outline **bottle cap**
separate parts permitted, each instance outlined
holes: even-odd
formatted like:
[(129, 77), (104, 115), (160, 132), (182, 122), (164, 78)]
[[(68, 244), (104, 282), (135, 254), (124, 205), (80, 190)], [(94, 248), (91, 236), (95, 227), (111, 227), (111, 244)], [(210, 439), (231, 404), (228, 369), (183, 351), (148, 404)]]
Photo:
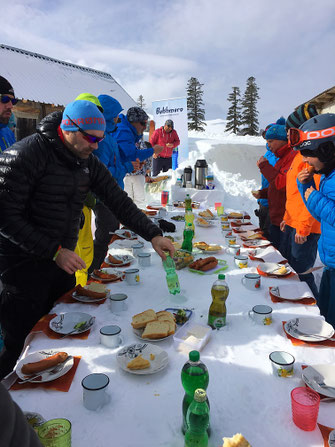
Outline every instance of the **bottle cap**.
[(219, 274), (218, 277), (219, 280), (225, 280), (225, 274)]
[(198, 351), (194, 350), (189, 352), (189, 359), (190, 361), (195, 362), (199, 361), (200, 357), (200, 355)]
[(206, 391), (204, 389), (198, 388), (200, 389), (196, 389), (194, 395), (194, 400), (198, 402), (202, 402), (206, 401)]

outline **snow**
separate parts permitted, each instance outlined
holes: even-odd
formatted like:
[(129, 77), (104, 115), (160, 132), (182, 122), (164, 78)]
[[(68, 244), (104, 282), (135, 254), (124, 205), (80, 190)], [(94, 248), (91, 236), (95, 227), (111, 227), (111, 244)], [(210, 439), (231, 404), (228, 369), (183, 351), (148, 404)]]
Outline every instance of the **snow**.
[[(11, 393), (16, 402), (26, 411), (36, 411), (46, 418), (65, 417), (72, 421), (72, 446), (175, 447), (184, 445), (181, 431), (183, 391), (179, 374), (188, 357), (175, 349), (172, 338), (156, 344), (169, 353), (169, 363), (166, 369), (156, 374), (140, 376), (121, 371), (116, 362), (116, 350), (111, 350), (99, 344), (99, 329), (106, 324), (118, 324), (122, 329), (122, 335), (125, 345), (136, 341), (130, 325), (132, 315), (150, 308), (158, 311), (167, 307), (182, 306), (194, 309), (194, 323), (205, 324), (211, 299), (210, 289), (216, 275), (201, 276), (182, 269), (178, 272), (182, 294), (174, 296), (168, 294), (161, 260), (146, 241), (144, 249), (152, 252), (152, 266), (140, 269), (140, 285), (131, 287), (124, 282), (108, 286), (114, 292), (125, 292), (128, 296), (128, 309), (118, 315), (111, 313), (107, 303), (97, 307), (83, 304), (58, 304), (53, 311), (58, 312), (85, 310), (96, 317), (96, 322), (87, 341), (73, 339), (51, 340), (41, 335), (36, 336), (31, 343), (29, 353), (39, 349), (56, 348), (74, 355), (81, 355), (82, 359), (69, 392), (65, 393), (40, 390), (16, 391)], [(323, 447), (323, 440), (318, 428), (311, 432), (304, 432), (293, 424), (291, 415), (290, 392), (294, 387), (302, 386), (301, 364), (331, 364), (335, 362), (335, 350), (330, 348), (296, 347), (283, 335), (282, 321), (305, 315), (319, 317), (319, 308), (289, 302), (273, 304), (269, 297), (268, 287), (283, 284), (289, 285), (297, 279), (276, 279), (262, 278), (262, 288), (255, 292), (249, 291), (240, 283), (244, 273), (255, 272), (258, 262), (250, 260), (248, 269), (237, 270), (232, 256), (222, 252), (216, 257), (227, 260), (229, 267), (225, 275), (230, 288), (227, 304), (227, 324), (221, 331), (213, 331), (210, 340), (201, 353), (201, 358), (208, 368), (210, 377), (208, 392), (212, 433), (209, 443), (210, 447), (222, 446), (222, 437), (241, 432), (254, 447), (282, 446)], [(180, 166), (181, 170), (189, 164), (193, 165), (198, 158), (206, 158), (215, 177), (216, 190), (207, 192), (188, 190), (193, 194), (205, 198), (200, 207), (213, 209), (217, 196), (221, 197), (226, 209), (246, 210), (250, 213), (253, 223), (258, 224), (253, 212), (257, 204), (249, 192), (259, 186), (260, 178), (255, 162), (265, 151), (263, 139), (252, 137), (239, 137), (224, 133), (224, 120), (212, 120), (203, 134), (190, 133), (190, 158)], [(108, 390), (111, 400), (107, 405), (96, 412), (87, 411), (82, 404), (81, 381), (88, 373), (103, 372), (111, 378)], [(289, 379), (278, 378), (273, 375), (268, 357), (273, 350), (284, 350), (294, 355), (296, 360), (294, 377)], [(267, 304), (273, 308), (273, 324), (269, 326), (256, 326), (248, 316), (248, 312), (255, 304)], [(224, 244), (218, 220), (211, 229), (196, 227), (195, 240)], [(335, 403), (320, 403), (319, 423), (335, 428)], [(183, 222), (174, 222), (177, 227), (177, 235), (182, 236)], [(179, 190), (182, 196), (186, 190)]]

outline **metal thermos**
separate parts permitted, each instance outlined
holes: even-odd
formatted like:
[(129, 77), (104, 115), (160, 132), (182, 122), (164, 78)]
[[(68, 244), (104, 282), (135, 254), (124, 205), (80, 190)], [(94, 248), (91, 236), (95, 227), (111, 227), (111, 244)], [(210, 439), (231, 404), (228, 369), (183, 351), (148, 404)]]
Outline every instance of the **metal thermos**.
[(195, 188), (198, 189), (205, 189), (206, 187), (206, 177), (208, 173), (208, 166), (206, 160), (202, 159), (196, 161), (195, 168)]
[(192, 172), (193, 172), (191, 167), (189, 166), (185, 168), (184, 167), (184, 172), (182, 176), (183, 182), (182, 186), (185, 187), (186, 187), (186, 183), (191, 182), (192, 182)]

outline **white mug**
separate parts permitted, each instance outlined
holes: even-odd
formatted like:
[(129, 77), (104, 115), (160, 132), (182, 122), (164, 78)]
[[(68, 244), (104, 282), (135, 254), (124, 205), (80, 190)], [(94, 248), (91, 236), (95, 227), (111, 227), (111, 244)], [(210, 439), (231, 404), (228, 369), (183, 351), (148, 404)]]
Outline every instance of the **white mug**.
[(120, 312), (126, 310), (126, 305), (127, 295), (122, 293), (117, 293), (115, 294), (111, 294), (109, 297), (109, 306), (111, 311), (114, 312)]
[(138, 254), (138, 264), (142, 267), (147, 267), (151, 265), (151, 254), (147, 252), (142, 252)]
[(226, 250), (229, 254), (231, 254), (235, 256), (239, 256), (240, 254), (241, 246), (237, 244), (232, 244), (234, 245), (229, 245)]
[(231, 226), (229, 221), (224, 221), (222, 222), (221, 223), (221, 229), (224, 230), (228, 229), (229, 231), (231, 228)]
[(248, 267), (248, 256), (243, 255), (239, 255), (234, 257), (235, 265), (241, 269), (244, 268)]
[(141, 253), (143, 250), (144, 244), (142, 242), (138, 242), (138, 243), (131, 245), (132, 252), (135, 257), (137, 257), (139, 253)]
[(94, 373), (87, 376), (82, 380), (83, 394), (83, 403), (85, 407), (89, 410), (95, 411), (96, 410), (104, 405), (108, 402), (109, 398), (106, 392), (106, 389), (109, 383), (109, 378), (107, 375), (100, 373)]
[(139, 269), (128, 269), (124, 271), (125, 277), (126, 282), (130, 285), (138, 285), (140, 282)]
[(225, 237), (225, 241), (226, 245), (230, 246), (231, 245), (236, 245), (236, 239), (237, 239), (235, 235), (231, 234), (227, 234)]
[(109, 326), (105, 326), (100, 329), (100, 343), (109, 348), (115, 348), (119, 347), (122, 341), (120, 334), (122, 329), (118, 326), (114, 325), (107, 325)]
[(257, 305), (252, 308), (252, 310), (248, 312), (249, 317), (257, 324), (262, 325), (271, 325), (272, 323), (272, 309), (270, 306), (264, 305)]
[(253, 291), (259, 289), (261, 285), (261, 277), (259, 274), (253, 273), (247, 273), (241, 279), (242, 284), (248, 289)]

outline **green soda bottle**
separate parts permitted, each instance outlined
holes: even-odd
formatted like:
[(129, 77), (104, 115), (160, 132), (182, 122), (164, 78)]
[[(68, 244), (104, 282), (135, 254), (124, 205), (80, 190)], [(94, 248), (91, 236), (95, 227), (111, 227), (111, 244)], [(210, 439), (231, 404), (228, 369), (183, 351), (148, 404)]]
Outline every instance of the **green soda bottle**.
[(184, 216), (185, 221), (185, 225), (190, 224), (192, 225), (192, 229), (194, 233), (195, 232), (194, 219), (194, 214), (190, 211), (186, 211), (185, 214), (185, 218)]
[(188, 251), (188, 252), (192, 252), (193, 248), (193, 244), (192, 241), (194, 236), (194, 232), (192, 229), (192, 224), (190, 223), (188, 223), (185, 227), (183, 234), (183, 238), (182, 249)]
[(207, 431), (209, 426), (209, 408), (207, 402), (207, 398), (206, 391), (202, 389), (197, 389), (194, 394), (194, 398), (191, 404), (188, 409), (186, 418), (188, 427), (185, 436), (185, 447), (208, 447), (208, 435)]
[[(187, 428), (186, 416), (188, 409), (193, 400), (195, 390), (199, 388), (206, 390), (209, 382), (209, 376), (207, 368), (204, 363), (200, 359), (200, 353), (194, 350), (189, 352), (189, 360), (184, 365), (181, 372), (181, 379), (183, 387), (185, 391), (182, 407), (183, 415), (183, 419), (182, 430), (185, 435)], [(206, 403), (209, 405), (208, 398)]]
[(185, 212), (189, 211), (192, 212), (192, 200), (189, 194), (186, 194), (186, 197), (184, 202), (185, 208)]
[(226, 324), (226, 302), (229, 292), (229, 288), (227, 283), (225, 280), (225, 274), (218, 274), (218, 280), (213, 283), (211, 290), (212, 298), (212, 302), (209, 309), (208, 318), (208, 325), (213, 329), (218, 329), (218, 330)]
[(163, 261), (163, 266), (166, 272), (166, 280), (168, 288), (170, 293), (174, 295), (178, 293), (180, 293), (180, 286), (178, 276), (175, 269), (175, 263), (172, 257), (168, 255), (167, 256), (165, 261)]

